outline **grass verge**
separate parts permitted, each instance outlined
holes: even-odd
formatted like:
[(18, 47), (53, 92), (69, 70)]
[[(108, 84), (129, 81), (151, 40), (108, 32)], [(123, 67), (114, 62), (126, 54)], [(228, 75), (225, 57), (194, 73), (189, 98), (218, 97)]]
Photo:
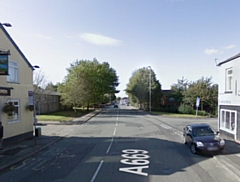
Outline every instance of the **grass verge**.
[(85, 111), (79, 110), (77, 110), (76, 114), (73, 110), (65, 111), (60, 111), (46, 114), (42, 115), (38, 115), (35, 117), (39, 120), (37, 121), (63, 121), (67, 122), (65, 121), (70, 121), (74, 119), (75, 118), (80, 117), (84, 115), (88, 114), (88, 113), (93, 111), (93, 109), (88, 110), (90, 111), (83, 110)]
[[(157, 115), (166, 116), (170, 117), (185, 118), (196, 118), (196, 115), (184, 114), (173, 113), (163, 112), (152, 111), (151, 113)], [(208, 118), (208, 116), (197, 116), (197, 118)]]

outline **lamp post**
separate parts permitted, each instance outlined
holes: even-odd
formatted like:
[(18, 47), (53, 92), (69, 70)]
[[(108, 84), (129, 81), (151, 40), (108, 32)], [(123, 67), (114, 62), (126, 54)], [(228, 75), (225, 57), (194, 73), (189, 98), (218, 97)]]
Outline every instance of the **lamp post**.
[(151, 66), (148, 66), (150, 72), (149, 75), (149, 111), (151, 114)]
[[(34, 134), (35, 132), (34, 141), (36, 147), (36, 125), (37, 121), (36, 114), (36, 108), (35, 104), (36, 106), (35, 101), (35, 91), (33, 91), (33, 105), (34, 111), (33, 109), (34, 121)], [(34, 72), (35, 68), (41, 68), (37, 65), (33, 65), (35, 66), (32, 66)]]

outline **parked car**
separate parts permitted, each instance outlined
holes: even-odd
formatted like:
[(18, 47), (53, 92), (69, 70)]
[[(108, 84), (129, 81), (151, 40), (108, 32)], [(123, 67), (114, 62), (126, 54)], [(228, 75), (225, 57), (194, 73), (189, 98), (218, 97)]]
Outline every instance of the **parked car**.
[(118, 108), (118, 105), (116, 104), (114, 104), (114, 108)]
[(219, 153), (224, 149), (225, 145), (225, 141), (219, 136), (219, 132), (216, 132), (211, 126), (207, 124), (199, 123), (200, 124), (195, 124), (187, 125), (183, 130), (184, 143), (189, 145), (190, 147), (190, 149), (193, 154), (200, 153)]

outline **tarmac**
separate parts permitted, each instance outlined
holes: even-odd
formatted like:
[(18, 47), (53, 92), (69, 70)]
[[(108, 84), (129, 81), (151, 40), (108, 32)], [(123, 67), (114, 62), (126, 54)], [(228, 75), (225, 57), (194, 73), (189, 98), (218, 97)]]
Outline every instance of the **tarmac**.
[[(0, 171), (1, 171), (14, 165), (24, 160), (40, 151), (44, 150), (65, 137), (64, 135), (51, 135), (52, 134), (46, 130), (47, 134), (48, 135), (41, 135), (37, 137), (34, 137), (15, 143), (6, 146), (5, 145), (3, 150), (0, 150)], [(82, 124), (86, 122), (98, 114), (103, 110), (99, 109), (89, 113), (81, 117), (77, 118), (76, 118), (70, 122), (52, 121), (38, 121), (36, 128), (40, 128), (41, 125), (63, 125), (78, 124)], [(37, 133), (40, 134), (42, 133)]]
[[(51, 132), (51, 128), (50, 126), (55, 125), (59, 125), (82, 124), (86, 122), (98, 114), (103, 110), (99, 109), (78, 118), (76, 118), (70, 122), (64, 123), (66, 122), (46, 121), (39, 121), (36, 127), (41, 127), (41, 125), (49, 126), (49, 130), (44, 131), (44, 135), (41, 135), (37, 137), (33, 137), (30, 139), (24, 140), (7, 146), (2, 150), (0, 150), (0, 171), (8, 168), (22, 161), (47, 148), (64, 138), (64, 133), (59, 134), (57, 130), (55, 135)], [(222, 154), (212, 157), (217, 160), (220, 164), (240, 181), (240, 144), (233, 141), (225, 140), (226, 142), (225, 148)]]

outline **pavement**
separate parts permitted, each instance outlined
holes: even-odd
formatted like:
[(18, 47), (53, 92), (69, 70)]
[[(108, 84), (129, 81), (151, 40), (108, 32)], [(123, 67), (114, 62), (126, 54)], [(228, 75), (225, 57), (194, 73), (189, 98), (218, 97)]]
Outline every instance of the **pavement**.
[[(92, 112), (88, 114), (78, 118), (76, 118), (70, 122), (43, 121), (38, 121), (37, 128), (41, 128), (41, 126), (49, 126), (44, 130), (44, 134), (38, 137), (34, 137), (30, 139), (24, 140), (20, 142), (6, 146), (3, 150), (0, 150), (0, 171), (12, 166), (24, 160), (40, 151), (41, 151), (49, 147), (59, 141), (65, 137), (63, 132), (56, 131), (56, 134), (53, 134), (52, 128), (56, 125), (74, 125), (82, 124), (86, 122), (98, 114), (103, 110), (99, 109)], [(214, 156), (214, 160), (215, 159), (227, 170), (232, 174), (236, 176), (236, 179), (240, 179), (240, 144), (236, 142), (228, 140), (225, 140), (226, 144), (225, 148), (222, 154)]]
[[(44, 131), (45, 134), (37, 137), (33, 137), (30, 139), (28, 139), (15, 143), (6, 146), (5, 145), (3, 150), (0, 150), (0, 171), (5, 169), (16, 164), (33, 155), (40, 151), (44, 150), (65, 137), (64, 135), (53, 135), (47, 131)], [(38, 121), (37, 128), (41, 128), (41, 125), (65, 125), (76, 124), (76, 125), (85, 123), (86, 122), (103, 110), (99, 109), (89, 113), (81, 117), (77, 118), (76, 118), (70, 122), (52, 121)]]

